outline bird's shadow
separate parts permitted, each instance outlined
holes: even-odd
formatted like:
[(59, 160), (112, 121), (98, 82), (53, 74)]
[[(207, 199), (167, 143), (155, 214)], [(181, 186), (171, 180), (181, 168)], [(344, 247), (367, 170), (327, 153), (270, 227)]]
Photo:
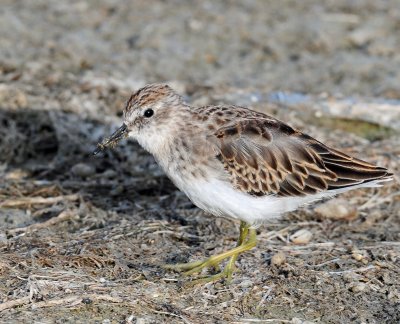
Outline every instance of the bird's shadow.
[[(118, 147), (104, 151), (94, 157), (92, 153), (98, 143), (104, 136), (108, 136), (117, 127), (97, 120), (82, 117), (70, 112), (24, 109), (10, 110), (0, 109), (0, 163), (5, 180), (1, 182), (0, 189), (4, 197), (12, 197), (12, 192), (18, 184), (25, 188), (23, 195), (34, 195), (34, 192), (40, 192), (40, 188), (55, 186), (64, 194), (77, 193), (86, 201), (99, 208), (130, 214), (137, 213), (140, 206), (147, 203), (160, 208), (172, 209), (183, 202), (190, 208), (190, 203), (184, 195), (179, 194), (175, 187), (157, 166), (152, 156), (143, 151), (137, 144), (129, 141), (122, 141)], [(184, 223), (184, 219), (174, 212), (165, 213), (153, 212), (151, 217), (160, 218), (166, 217)]]

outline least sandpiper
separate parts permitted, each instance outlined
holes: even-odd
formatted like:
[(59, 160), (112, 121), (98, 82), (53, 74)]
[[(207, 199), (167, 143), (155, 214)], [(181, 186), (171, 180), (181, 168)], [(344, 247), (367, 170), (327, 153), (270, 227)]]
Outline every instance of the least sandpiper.
[(292, 211), (305, 204), (355, 188), (379, 186), (383, 182), (393, 178), (386, 168), (377, 166), (350, 156), (336, 150), (268, 115), (242, 107), (230, 105), (207, 106), (195, 108), (185, 103), (182, 97), (166, 84), (151, 84), (140, 89), (130, 97), (124, 110), (122, 126), (112, 135), (99, 144), (95, 154), (106, 147), (114, 145), (121, 139), (128, 136), (138, 141), (140, 145), (153, 155), (158, 163), (175, 185), (189, 197), (196, 206), (215, 216), (225, 215), (241, 221), (240, 233), (236, 248), (201, 261), (172, 265), (169, 268), (189, 274), (200, 273), (204, 268), (217, 267), (220, 262), (229, 258), (228, 262), (223, 270), (215, 275), (200, 279), (201, 282), (216, 280), (220, 278), (231, 279), (239, 253), (252, 249), (256, 244), (256, 225), (287, 212)]

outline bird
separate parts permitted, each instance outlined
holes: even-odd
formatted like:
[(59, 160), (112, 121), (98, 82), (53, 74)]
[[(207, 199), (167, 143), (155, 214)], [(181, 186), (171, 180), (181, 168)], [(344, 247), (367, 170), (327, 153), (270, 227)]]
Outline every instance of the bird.
[[(215, 216), (226, 216), (240, 221), (239, 236), (236, 246), (230, 250), (199, 261), (166, 265), (166, 268), (189, 275), (200, 274), (200, 277), (192, 282), (201, 283), (222, 279), (229, 283), (236, 268), (235, 262), (240, 254), (249, 250), (256, 246), (256, 230), (258, 225), (305, 205), (352, 189), (381, 186), (385, 182), (393, 179), (393, 175), (387, 169), (353, 157), (326, 145), (310, 136), (269, 115), (244, 107), (232, 105), (211, 105), (200, 107), (193, 107), (186, 103), (183, 97), (166, 84), (157, 83), (144, 86), (130, 96), (124, 109), (122, 126), (99, 144), (93, 154), (96, 154), (108, 147), (113, 147), (122, 139), (128, 137), (134, 139), (147, 151), (154, 156), (156, 161), (176, 186), (198, 207)], [(201, 276), (203, 269), (216, 268), (225, 260), (228, 260), (224, 268), (217, 273), (209, 276)]]

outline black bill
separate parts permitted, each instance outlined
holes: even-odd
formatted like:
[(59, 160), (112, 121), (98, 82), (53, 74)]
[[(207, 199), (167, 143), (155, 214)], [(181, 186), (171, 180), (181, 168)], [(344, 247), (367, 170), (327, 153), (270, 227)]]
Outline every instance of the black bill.
[(93, 154), (94, 155), (98, 154), (101, 151), (110, 146), (112, 147), (116, 145), (121, 139), (125, 138), (128, 134), (128, 129), (126, 124), (123, 124), (120, 128), (115, 131), (110, 137), (104, 139), (102, 142), (97, 144), (97, 147)]

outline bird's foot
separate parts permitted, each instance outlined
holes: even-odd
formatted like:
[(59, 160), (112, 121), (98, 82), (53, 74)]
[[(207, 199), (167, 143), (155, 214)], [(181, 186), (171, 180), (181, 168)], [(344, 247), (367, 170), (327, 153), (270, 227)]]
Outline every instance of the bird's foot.
[[(224, 259), (231, 258), (223, 270), (216, 274), (211, 276), (197, 279), (190, 282), (189, 284), (193, 285), (201, 283), (205, 283), (215, 281), (224, 278), (228, 283), (232, 279), (232, 275), (236, 268), (235, 263), (240, 254), (253, 248), (256, 244), (256, 231), (253, 229), (249, 229), (248, 225), (241, 224), (240, 235), (238, 242), (238, 246), (230, 250), (220, 254), (212, 256), (204, 260), (172, 265), (165, 265), (164, 268), (180, 272), (184, 272), (184, 275), (192, 275), (196, 273), (200, 273), (204, 268), (213, 268), (219, 271), (219, 265)], [(248, 236), (247, 240), (244, 239)]]

